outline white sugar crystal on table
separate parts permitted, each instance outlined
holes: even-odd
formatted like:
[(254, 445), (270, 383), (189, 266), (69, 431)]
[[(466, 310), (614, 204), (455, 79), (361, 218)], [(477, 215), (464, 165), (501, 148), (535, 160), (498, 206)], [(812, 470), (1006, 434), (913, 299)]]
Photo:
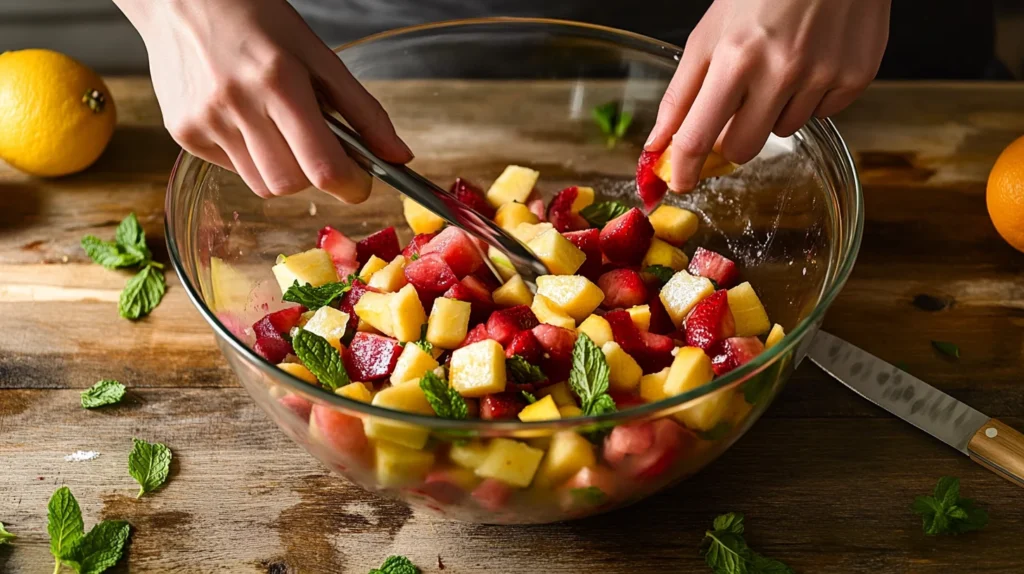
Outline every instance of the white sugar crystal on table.
[(80, 462), (92, 460), (100, 456), (100, 453), (95, 451), (83, 451), (79, 450), (64, 457), (65, 462)]

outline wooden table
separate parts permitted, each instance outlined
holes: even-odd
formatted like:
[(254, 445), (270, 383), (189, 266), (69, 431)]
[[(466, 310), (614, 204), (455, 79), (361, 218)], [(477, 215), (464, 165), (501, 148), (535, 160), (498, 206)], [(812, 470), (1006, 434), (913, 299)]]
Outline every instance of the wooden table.
[[(712, 467), (675, 489), (623, 511), (575, 523), (525, 527), (482, 526), (443, 521), (372, 496), (332, 475), (282, 434), (241, 390), (213, 342), (213, 336), (170, 273), (167, 298), (149, 319), (132, 325), (116, 317), (116, 301), (125, 277), (90, 264), (77, 244), (85, 233), (111, 236), (116, 222), (130, 210), (137, 212), (163, 261), (163, 195), (177, 148), (164, 131), (149, 83), (141, 79), (113, 79), (121, 124), (105, 157), (82, 175), (56, 180), (36, 180), (0, 168), (0, 518), (19, 537), (13, 546), (0, 546), (0, 572), (50, 572), (45, 503), (58, 485), (70, 486), (83, 507), (87, 526), (102, 518), (127, 518), (134, 528), (130, 550), (117, 571), (190, 572), (365, 572), (391, 553), (408, 555), (427, 572), (439, 571), (439, 556), (449, 572), (708, 572), (696, 549), (713, 516), (724, 511), (746, 512), (750, 545), (806, 573), (871, 572), (1024, 572), (1024, 492), (857, 397), (806, 362), (762, 420)], [(877, 84), (837, 122), (857, 156), (865, 186), (868, 219), (857, 269), (826, 319), (826, 329), (882, 356), (985, 412), (1020, 428), (1024, 423), (1024, 256), (1000, 241), (986, 216), (984, 196), (986, 174), (1000, 149), (1024, 131), (1024, 86)], [(953, 538), (925, 536), (909, 505), (944, 475), (961, 476), (963, 493), (988, 506), (992, 519), (985, 531)], [(125, 466), (132, 436), (161, 441), (175, 449), (171, 480), (159, 493), (139, 500)], [(91, 412), (78, 407), (80, 390), (107, 376), (118, 378), (132, 387), (124, 404)], [(930, 339), (957, 341), (963, 357), (954, 363), (931, 350)], [(63, 456), (78, 450), (100, 451), (98, 460), (66, 463)]]

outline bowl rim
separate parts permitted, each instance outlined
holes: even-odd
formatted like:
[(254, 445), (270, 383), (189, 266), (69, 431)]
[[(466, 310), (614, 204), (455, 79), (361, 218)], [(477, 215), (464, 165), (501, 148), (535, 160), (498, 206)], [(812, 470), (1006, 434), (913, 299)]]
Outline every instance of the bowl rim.
[[(448, 419), (395, 410), (357, 401), (301, 380), (262, 358), (230, 331), (204, 302), (199, 291), (185, 273), (176, 241), (171, 217), (165, 217), (165, 238), (171, 263), (188, 297), (220, 340), (224, 340), (245, 358), (247, 362), (271, 378), (302, 394), (312, 395), (316, 400), (345, 410), (422, 426), (435, 430), (503, 432), (569, 429), (589, 425), (625, 422), (657, 416), (660, 412), (676, 410), (679, 406), (729, 386), (736, 386), (757, 375), (789, 353), (819, 323), (852, 272), (860, 247), (864, 224), (864, 202), (862, 185), (850, 150), (832, 121), (827, 118), (812, 118), (807, 124), (836, 146), (841, 168), (851, 178), (855, 221), (845, 244), (845, 251), (830, 280), (827, 274), (822, 292), (813, 309), (778, 343), (749, 362), (695, 389), (654, 402), (637, 405), (603, 415), (541, 421), (491, 421), (480, 419)], [(361, 38), (334, 48), (335, 52), (381, 40), (429, 30), (445, 30), (482, 25), (545, 25), (566, 30), (598, 32), (612, 36), (609, 40), (630, 40), (633, 45), (646, 46), (652, 55), (665, 56), (654, 51), (668, 49), (679, 55), (683, 50), (672, 44), (632, 32), (594, 24), (546, 18), (494, 17), (450, 20), (393, 29)], [(182, 149), (171, 170), (165, 202), (166, 214), (172, 213), (177, 173), (193, 162), (207, 163)], [(797, 133), (809, 130), (805, 125)]]

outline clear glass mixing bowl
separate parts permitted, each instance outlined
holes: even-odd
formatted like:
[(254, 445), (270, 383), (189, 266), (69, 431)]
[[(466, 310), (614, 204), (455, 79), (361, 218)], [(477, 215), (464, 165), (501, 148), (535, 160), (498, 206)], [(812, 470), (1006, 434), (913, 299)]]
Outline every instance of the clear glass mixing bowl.
[[(692, 194), (666, 197), (668, 202), (695, 211), (704, 222), (686, 251), (701, 245), (724, 253), (740, 264), (743, 276), (755, 286), (772, 319), (786, 327), (786, 339), (749, 363), (693, 391), (655, 403), (626, 408), (606, 416), (531, 423), (441, 419), (383, 409), (344, 398), (286, 374), (251, 351), (253, 321), (283, 305), (271, 269), (278, 255), (313, 248), (317, 229), (330, 224), (355, 240), (392, 224), (405, 242), (410, 237), (397, 192), (377, 182), (368, 202), (347, 206), (313, 189), (284, 199), (259, 200), (236, 175), (182, 152), (171, 176), (166, 201), (167, 242), (174, 267), (194, 304), (213, 329), (218, 344), (246, 390), (288, 435), (335, 471), (367, 489), (455, 519), (492, 523), (542, 523), (586, 516), (636, 502), (693, 474), (720, 455), (755, 422), (788, 378), (855, 263), (863, 225), (863, 202), (853, 160), (832, 122), (814, 120), (791, 138), (770, 140), (761, 154), (734, 174), (707, 182)], [(375, 35), (337, 50), (352, 72), (379, 98), (416, 157), (411, 166), (445, 187), (458, 175), (486, 187), (508, 163), (540, 170), (539, 192), (547, 199), (567, 185), (590, 185), (603, 197), (634, 203), (634, 170), (642, 143), (654, 120), (659, 100), (675, 69), (681, 49), (652, 39), (612, 29), (552, 20), (486, 19), (421, 26)], [(588, 468), (557, 484), (534, 482), (524, 489), (477, 477), (471, 470), (476, 447), (501, 437), (545, 450), (555, 432), (591, 432), (596, 424), (646, 426), (653, 440), (643, 453), (610, 460), (599, 440)], [(623, 142), (609, 148), (590, 115), (594, 106), (616, 100), (636, 118)], [(424, 449), (395, 448), (366, 438), (362, 428), (369, 423), (403, 426), (431, 433)], [(704, 407), (718, 413), (714, 428), (686, 429), (687, 413)]]

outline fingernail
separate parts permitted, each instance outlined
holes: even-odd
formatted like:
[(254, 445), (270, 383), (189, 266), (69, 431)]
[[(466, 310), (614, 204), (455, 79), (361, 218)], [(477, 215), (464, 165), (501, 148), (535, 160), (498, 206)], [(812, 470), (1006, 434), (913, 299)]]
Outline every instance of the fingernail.
[(404, 141), (399, 138), (398, 140), (406, 154), (409, 156), (410, 160), (415, 157), (415, 155), (409, 147)]
[(652, 145), (656, 138), (658, 134), (658, 126), (656, 125), (652, 129), (644, 145), (645, 149)]

